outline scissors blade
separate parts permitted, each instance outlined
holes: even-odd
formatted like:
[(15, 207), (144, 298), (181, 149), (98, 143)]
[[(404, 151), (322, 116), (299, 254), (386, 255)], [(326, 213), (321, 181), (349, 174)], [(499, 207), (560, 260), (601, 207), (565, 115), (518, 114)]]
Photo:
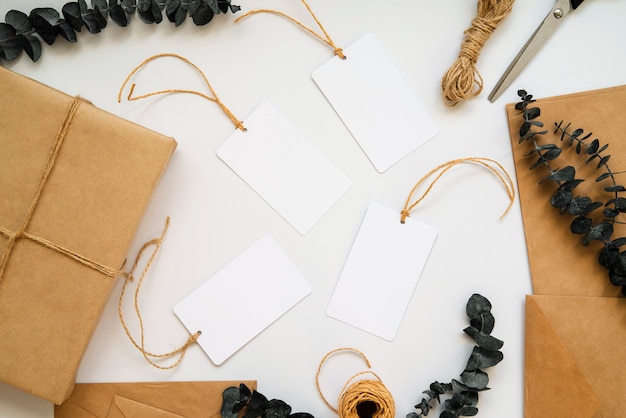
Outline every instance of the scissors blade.
[(580, 4), (583, 1), (575, 2), (575, 8), (569, 0), (558, 0), (555, 5), (513, 60), (494, 87), (488, 98), (490, 102), (495, 101), (500, 95), (511, 83), (534, 56), (545, 42), (553, 33), (562, 21), (564, 17)]

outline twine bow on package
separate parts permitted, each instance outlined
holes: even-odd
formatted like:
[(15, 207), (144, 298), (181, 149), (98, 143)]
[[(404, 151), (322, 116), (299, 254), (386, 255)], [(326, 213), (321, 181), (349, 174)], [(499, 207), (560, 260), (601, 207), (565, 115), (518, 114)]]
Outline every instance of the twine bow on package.
[(67, 399), (73, 388), (78, 367), (122, 267), (137, 228), (153, 192), (176, 146), (176, 141), (101, 110), (84, 100), (72, 97), (0, 67), (0, 196), (0, 354), (0, 380), (57, 404)]

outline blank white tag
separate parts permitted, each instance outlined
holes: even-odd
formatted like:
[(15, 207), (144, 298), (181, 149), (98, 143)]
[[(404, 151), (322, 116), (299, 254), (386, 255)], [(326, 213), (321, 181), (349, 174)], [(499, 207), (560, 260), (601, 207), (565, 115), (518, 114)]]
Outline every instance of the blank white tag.
[(174, 306), (174, 312), (190, 333), (202, 332), (197, 341), (214, 364), (219, 365), (236, 352), (310, 293), (312, 289), (270, 235), (266, 235), (207, 281)]
[(351, 181), (268, 102), (263, 102), (244, 122), (248, 132), (236, 131), (217, 149), (217, 155), (273, 208), (302, 235), (306, 234), (351, 186)]
[(347, 58), (343, 60), (336, 56), (313, 72), (312, 77), (374, 166), (378, 172), (382, 173), (437, 134), (438, 128), (417, 99), (372, 34), (366, 34), (343, 51)]
[(337, 284), (327, 310), (327, 315), (380, 337), (390, 341), (394, 339), (435, 240), (437, 233), (436, 228), (408, 217), (403, 225), (400, 221), (400, 212), (391, 210), (373, 202), (368, 209)]

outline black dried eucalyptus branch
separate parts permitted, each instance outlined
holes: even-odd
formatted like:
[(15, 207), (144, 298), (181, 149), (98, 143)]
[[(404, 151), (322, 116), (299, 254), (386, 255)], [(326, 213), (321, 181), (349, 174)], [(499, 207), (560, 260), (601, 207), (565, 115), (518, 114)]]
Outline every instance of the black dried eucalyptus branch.
[[(556, 169), (550, 164), (562, 154), (562, 148), (552, 143), (539, 144), (536, 137), (545, 135), (547, 130), (535, 130), (535, 126), (542, 129), (543, 123), (537, 119), (541, 113), (540, 108), (530, 105), (536, 101), (524, 90), (519, 90), (518, 94), (521, 99), (516, 105), (516, 109), (520, 111), (524, 119), (519, 132), (520, 136), (519, 143), (530, 142), (532, 148), (528, 155), (536, 154), (537, 160), (530, 168), (532, 170), (542, 165), (550, 174), (540, 181), (553, 181), (558, 186), (550, 201), (551, 205), (559, 210), (562, 214), (566, 212), (575, 217), (570, 226), (571, 233), (582, 235), (582, 245), (587, 246), (593, 241), (599, 241), (603, 245), (599, 255), (599, 263), (608, 270), (609, 279), (612, 285), (621, 287), (621, 293), (626, 296), (626, 252), (619, 249), (626, 245), (626, 237), (613, 238), (614, 227), (618, 222), (618, 215), (626, 212), (626, 197), (621, 197), (626, 188), (619, 184), (615, 176), (622, 173), (613, 171), (608, 164), (611, 155), (606, 152), (608, 144), (601, 145), (597, 138), (590, 140), (592, 133), (585, 134), (580, 128), (570, 132), (570, 123), (564, 126), (562, 121), (555, 124), (555, 133), (560, 133), (560, 141), (569, 147), (573, 147), (577, 155), (586, 157), (584, 164), (595, 163), (595, 169), (601, 173), (595, 178), (595, 183), (611, 196), (603, 203), (585, 195), (575, 195), (575, 190), (585, 179), (576, 179), (576, 169), (570, 165)], [(601, 216), (597, 214), (602, 207)], [(609, 184), (603, 186), (599, 183)]]
[(470, 319), (470, 326), (464, 329), (464, 332), (475, 340), (476, 344), (460, 377), (460, 381), (454, 379), (449, 383), (441, 383), (436, 381), (430, 384), (429, 390), (423, 391), (427, 398), (423, 398), (415, 407), (419, 412), (412, 412), (407, 414), (406, 418), (418, 418), (427, 416), (436, 403), (441, 403), (441, 395), (452, 392), (452, 397), (444, 401), (445, 410), (440, 414), (439, 418), (453, 418), (463, 416), (473, 416), (477, 415), (478, 392), (488, 390), (487, 385), (489, 381), (488, 374), (482, 370), (494, 366), (503, 360), (503, 353), (499, 350), (504, 345), (502, 341), (490, 335), (495, 325), (495, 319), (491, 312), (492, 305), (488, 299), (479, 294), (473, 294), (468, 301), (465, 312)]
[(282, 400), (273, 399), (269, 400), (263, 395), (255, 390), (251, 391), (245, 384), (241, 383), (238, 387), (230, 387), (225, 390), (222, 395), (223, 401), (221, 409), (221, 418), (238, 418), (243, 413), (243, 418), (315, 418), (310, 413), (291, 413), (292, 408)]
[(4, 23), (0, 22), (0, 58), (8, 62), (17, 58), (23, 50), (35, 63), (41, 56), (41, 40), (51, 46), (59, 36), (72, 43), (78, 42), (76, 32), (80, 32), (84, 26), (92, 35), (98, 33), (107, 26), (108, 17), (120, 27), (128, 26), (135, 11), (143, 22), (149, 24), (162, 22), (164, 12), (169, 21), (179, 27), (189, 15), (197, 26), (208, 24), (215, 15), (230, 12), (235, 13), (240, 10), (240, 6), (232, 5), (230, 0), (91, 0), (91, 9), (85, 0), (67, 2), (62, 8), (61, 14), (54, 8), (46, 7), (32, 9), (29, 15), (17, 10), (10, 10), (6, 15)]

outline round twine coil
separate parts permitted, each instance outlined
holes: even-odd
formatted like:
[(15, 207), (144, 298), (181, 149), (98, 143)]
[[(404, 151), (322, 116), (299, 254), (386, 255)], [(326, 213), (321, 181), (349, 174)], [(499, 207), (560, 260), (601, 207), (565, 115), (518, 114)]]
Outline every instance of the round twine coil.
[[(320, 387), (319, 378), (322, 367), (328, 358), (335, 353), (342, 351), (351, 351), (362, 357), (365, 361), (368, 368), (371, 368), (371, 364), (365, 355), (359, 350), (352, 348), (338, 348), (328, 353), (322, 360), (318, 368), (316, 379), (317, 388), (325, 404), (342, 418), (395, 418), (395, 403), (393, 397), (377, 374), (371, 371), (363, 371), (354, 375), (346, 382), (341, 391), (338, 400), (338, 407), (336, 408), (330, 404), (325, 397)], [(365, 374), (369, 374), (375, 377), (375, 379), (355, 379)]]
[(514, 0), (478, 0), (477, 15), (472, 21), (470, 27), (463, 32), (465, 36), (457, 59), (444, 75), (441, 82), (445, 104), (450, 107), (455, 106), (462, 101), (477, 96), (483, 90), (483, 79), (475, 67), (481, 50), (489, 37), (501, 21), (511, 13)]

